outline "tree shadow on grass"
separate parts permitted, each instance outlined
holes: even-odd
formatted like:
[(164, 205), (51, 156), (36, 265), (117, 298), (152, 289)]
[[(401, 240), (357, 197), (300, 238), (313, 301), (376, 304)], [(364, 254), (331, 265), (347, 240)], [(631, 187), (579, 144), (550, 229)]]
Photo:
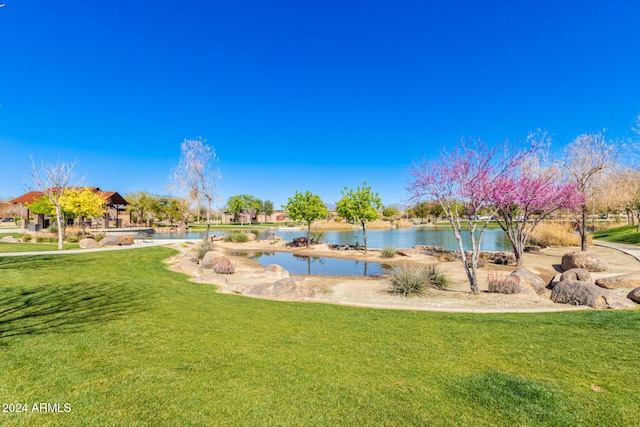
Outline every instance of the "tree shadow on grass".
[(80, 282), (67, 285), (44, 285), (32, 287), (0, 288), (0, 345), (7, 344), (13, 337), (54, 333), (68, 333), (81, 331), (92, 325), (117, 319), (131, 313), (141, 311), (141, 294), (122, 285), (105, 282), (101, 283), (91, 283)]

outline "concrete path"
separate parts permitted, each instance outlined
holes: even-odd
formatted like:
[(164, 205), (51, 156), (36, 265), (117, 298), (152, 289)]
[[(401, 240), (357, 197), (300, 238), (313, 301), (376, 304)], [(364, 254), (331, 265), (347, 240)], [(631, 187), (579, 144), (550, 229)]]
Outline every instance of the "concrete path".
[(597, 240), (593, 240), (593, 244), (596, 246), (600, 246), (615, 249), (630, 255), (634, 257), (640, 262), (640, 246), (622, 243), (616, 243), (608, 242)]

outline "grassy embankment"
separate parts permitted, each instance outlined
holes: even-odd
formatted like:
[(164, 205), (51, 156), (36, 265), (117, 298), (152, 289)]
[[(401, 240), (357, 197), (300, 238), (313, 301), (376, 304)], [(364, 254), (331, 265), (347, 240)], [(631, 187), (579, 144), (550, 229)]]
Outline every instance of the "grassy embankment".
[(593, 238), (609, 242), (620, 243), (624, 243), (636, 245), (640, 245), (640, 234), (637, 230), (637, 225), (627, 225), (626, 226), (616, 227), (598, 231), (592, 233)]
[[(0, 425), (103, 425), (446, 425), (465, 426), (528, 425), (640, 425), (640, 382), (636, 381), (640, 344), (640, 311), (586, 311), (543, 314), (467, 314), (380, 310), (321, 304), (277, 302), (217, 293), (213, 286), (188, 282), (186, 276), (166, 270), (162, 260), (175, 253), (171, 249), (159, 247), (123, 251), (70, 255), (0, 258), (0, 403), (27, 403), (29, 413), (0, 413)], [(70, 413), (33, 413), (34, 402), (70, 404)]]

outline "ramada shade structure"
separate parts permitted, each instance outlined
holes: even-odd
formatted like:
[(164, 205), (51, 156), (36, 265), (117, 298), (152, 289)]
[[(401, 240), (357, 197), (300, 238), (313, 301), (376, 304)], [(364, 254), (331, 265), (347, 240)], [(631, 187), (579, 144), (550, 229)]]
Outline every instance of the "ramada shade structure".
[[(126, 210), (128, 203), (118, 192), (104, 191), (97, 187), (87, 187), (92, 191), (100, 194), (105, 198), (107, 209), (106, 218), (111, 217), (117, 219), (119, 218), (119, 212)], [(30, 191), (10, 201), (10, 203), (16, 204), (20, 204), (26, 207), (27, 204), (33, 203), (33, 201), (43, 196), (45, 192), (39, 191)], [(26, 208), (26, 218), (29, 218), (29, 212)]]

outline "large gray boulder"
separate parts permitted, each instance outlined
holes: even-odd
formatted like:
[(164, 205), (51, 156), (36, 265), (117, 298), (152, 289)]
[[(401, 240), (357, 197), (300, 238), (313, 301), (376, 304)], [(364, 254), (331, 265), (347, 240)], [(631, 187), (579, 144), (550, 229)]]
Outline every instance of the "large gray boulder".
[(309, 287), (293, 278), (287, 278), (278, 280), (272, 283), (261, 283), (253, 285), (238, 286), (232, 289), (233, 292), (253, 296), (270, 299), (301, 299), (314, 296), (315, 294), (313, 288)]
[(101, 239), (99, 243), (101, 247), (110, 246), (119, 246), (121, 245), (121, 241), (116, 236), (110, 235), (108, 235)]
[(566, 271), (575, 268), (582, 268), (587, 270), (590, 272), (599, 272), (606, 271), (608, 267), (607, 261), (598, 254), (582, 251), (568, 253), (563, 255), (561, 264), (563, 271)]
[(521, 267), (512, 272), (509, 276), (519, 284), (519, 293), (528, 293), (525, 289), (530, 289), (539, 295), (545, 292), (546, 284), (541, 277), (532, 271), (526, 268)]
[(79, 244), (80, 248), (84, 249), (95, 248), (100, 247), (100, 245), (95, 239), (91, 238), (84, 238), (79, 241)]
[(614, 309), (635, 308), (635, 304), (629, 299), (621, 296), (590, 283), (577, 281), (561, 281), (553, 288), (551, 298), (552, 302), (567, 304), (588, 306), (599, 309)]
[(586, 282), (592, 284), (594, 283), (593, 279), (590, 273), (587, 269), (581, 268), (573, 268), (563, 272), (560, 278), (560, 282), (565, 281), (575, 281)]
[(635, 288), (640, 287), (640, 273), (632, 273), (628, 274), (619, 275), (605, 278), (596, 279), (595, 284), (601, 287), (606, 289), (629, 288)]
[(9, 243), (19, 243), (22, 241), (13, 236), (5, 236), (0, 239), (0, 242)]
[(630, 292), (626, 297), (636, 303), (640, 304), (640, 287), (638, 287)]
[(276, 264), (271, 264), (261, 270), (252, 272), (246, 274), (246, 277), (254, 279), (276, 280), (290, 277), (290, 273), (282, 267)]

